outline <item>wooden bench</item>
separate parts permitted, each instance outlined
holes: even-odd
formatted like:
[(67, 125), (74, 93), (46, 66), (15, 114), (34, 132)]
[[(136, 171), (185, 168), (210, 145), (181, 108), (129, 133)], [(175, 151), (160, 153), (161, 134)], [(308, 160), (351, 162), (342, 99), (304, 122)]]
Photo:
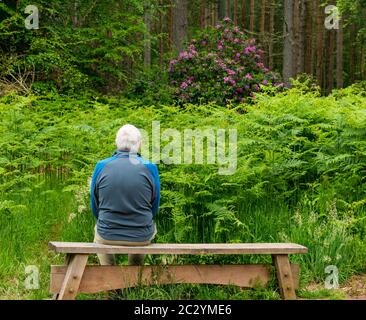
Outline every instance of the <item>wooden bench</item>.
[(49, 248), (53, 251), (66, 254), (65, 266), (51, 266), (51, 273), (50, 292), (54, 294), (54, 300), (75, 299), (77, 293), (94, 293), (143, 285), (181, 283), (233, 285), (248, 288), (266, 285), (271, 277), (269, 265), (171, 265), (153, 266), (149, 265), (141, 266), (103, 266), (87, 265), (88, 255), (101, 253), (118, 254), (187, 254), (191, 255), (214, 254), (262, 254), (271, 255), (276, 271), (282, 299), (296, 299), (295, 290), (298, 286), (299, 278), (299, 266), (289, 263), (288, 254), (300, 254), (307, 253), (308, 249), (301, 245), (290, 243), (238, 243), (180, 244), (157, 243), (146, 246), (138, 246), (134, 247), (106, 245), (91, 243), (57, 242), (49, 242)]

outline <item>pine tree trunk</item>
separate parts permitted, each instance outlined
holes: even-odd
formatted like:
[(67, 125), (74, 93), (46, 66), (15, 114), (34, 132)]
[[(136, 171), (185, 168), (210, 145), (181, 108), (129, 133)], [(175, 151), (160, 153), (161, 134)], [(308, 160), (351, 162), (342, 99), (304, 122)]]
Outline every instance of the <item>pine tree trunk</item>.
[(255, 0), (251, 0), (250, 3), (250, 24), (249, 29), (252, 33), (254, 31), (254, 27), (255, 13)]
[(317, 49), (317, 54), (316, 75), (318, 82), (319, 85), (322, 86), (322, 82), (323, 78), (322, 76), (323, 56), (323, 52), (324, 30), (324, 26), (323, 22), (324, 22), (322, 11), (322, 7), (320, 5), (320, 0), (316, 0), (315, 11), (317, 18), (317, 43), (316, 45)]
[(335, 41), (335, 37), (334, 30), (329, 30), (329, 50), (328, 54), (329, 58), (328, 69), (328, 85), (327, 83), (328, 93), (330, 93), (331, 92), (334, 86), (334, 57)]
[(283, 77), (285, 82), (287, 83), (289, 82), (289, 78), (293, 76), (293, 52), (292, 48), (293, 44), (293, 0), (285, 0), (284, 7), (284, 37), (283, 60)]
[(304, 71), (308, 74), (312, 74), (313, 70), (313, 9), (312, 0), (305, 0), (306, 2), (306, 28), (305, 32), (306, 36), (306, 42), (305, 59), (304, 57), (305, 62)]
[(261, 3), (261, 16), (260, 31), (262, 39), (264, 39), (265, 27), (265, 22), (266, 6), (266, 0), (262, 0)]
[(144, 9), (144, 23), (146, 28), (146, 32), (144, 36), (144, 67), (147, 69), (151, 67), (151, 13), (150, 2), (149, 0), (145, 0)]
[(238, 0), (234, 0), (234, 24), (237, 25), (238, 25)]
[(273, 39), (275, 31), (274, 27), (275, 19), (275, 5), (272, 1), (272, 3), (270, 3), (270, 12), (269, 31), (269, 35), (268, 54), (268, 58), (269, 68), (272, 69), (273, 67)]
[(183, 50), (183, 46), (187, 36), (188, 18), (187, 19), (188, 7), (187, 9), (188, 0), (174, 0), (175, 5), (173, 9), (173, 42), (174, 48), (178, 50), (179, 52)]
[(223, 20), (225, 18), (227, 13), (226, 8), (226, 0), (218, 0), (218, 16), (219, 20)]
[(337, 58), (336, 77), (337, 87), (342, 89), (343, 85), (343, 25), (342, 18), (339, 22), (339, 28), (337, 31), (337, 55), (336, 60)]
[(246, 0), (242, 0), (241, 17), (241, 24), (242, 28), (246, 29)]

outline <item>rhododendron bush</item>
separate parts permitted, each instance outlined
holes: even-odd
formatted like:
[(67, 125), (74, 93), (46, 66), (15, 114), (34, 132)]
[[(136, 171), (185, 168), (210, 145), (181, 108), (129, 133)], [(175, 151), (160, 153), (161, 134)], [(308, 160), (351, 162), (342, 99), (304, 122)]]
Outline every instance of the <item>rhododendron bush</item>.
[(179, 53), (178, 57), (170, 61), (169, 72), (170, 84), (176, 89), (175, 94), (176, 98), (184, 102), (203, 102), (214, 101), (218, 103), (226, 103), (230, 101), (241, 102), (248, 98), (253, 97), (255, 92), (260, 92), (264, 86), (273, 85), (280, 88), (284, 85), (277, 80), (277, 76), (264, 65), (263, 58), (263, 51), (257, 47), (256, 40), (247, 36), (239, 27), (234, 25), (230, 19), (226, 18), (214, 28), (208, 28), (196, 38), (189, 43), (187, 50)]

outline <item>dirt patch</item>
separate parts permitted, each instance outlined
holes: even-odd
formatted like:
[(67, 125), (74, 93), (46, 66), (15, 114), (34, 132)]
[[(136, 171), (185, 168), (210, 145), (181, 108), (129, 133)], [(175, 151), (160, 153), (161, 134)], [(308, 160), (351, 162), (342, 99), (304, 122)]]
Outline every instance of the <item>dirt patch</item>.
[(349, 299), (366, 300), (366, 274), (362, 274), (364, 275), (360, 275), (352, 276), (351, 278), (345, 285), (340, 288), (346, 295), (348, 300)]

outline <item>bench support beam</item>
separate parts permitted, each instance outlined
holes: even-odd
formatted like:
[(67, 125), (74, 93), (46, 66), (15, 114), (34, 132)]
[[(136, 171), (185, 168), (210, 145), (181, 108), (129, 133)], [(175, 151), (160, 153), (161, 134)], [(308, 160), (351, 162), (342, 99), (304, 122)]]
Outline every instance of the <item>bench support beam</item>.
[(275, 266), (279, 285), (280, 289), (281, 297), (286, 300), (292, 299), (296, 299), (295, 286), (293, 274), (291, 268), (289, 261), (288, 255), (283, 254), (281, 255), (272, 255), (273, 262)]
[[(179, 283), (202, 284), (233, 285), (243, 288), (252, 288), (265, 286), (271, 278), (271, 268), (267, 265), (168, 265), (164, 266), (86, 266), (78, 290), (79, 293), (95, 293), (144, 285), (159, 285)], [(68, 266), (51, 266), (51, 275), (50, 292), (57, 294), (65, 282), (65, 276), (68, 270)], [(291, 267), (295, 280), (295, 287), (298, 283), (299, 265), (293, 263)]]
[(66, 273), (63, 280), (59, 293), (56, 297), (57, 300), (74, 300), (79, 290), (79, 288), (83, 275), (88, 258), (88, 254), (74, 254), (76, 255), (71, 255), (67, 258), (68, 262)]

